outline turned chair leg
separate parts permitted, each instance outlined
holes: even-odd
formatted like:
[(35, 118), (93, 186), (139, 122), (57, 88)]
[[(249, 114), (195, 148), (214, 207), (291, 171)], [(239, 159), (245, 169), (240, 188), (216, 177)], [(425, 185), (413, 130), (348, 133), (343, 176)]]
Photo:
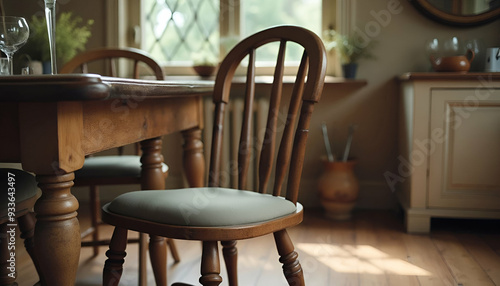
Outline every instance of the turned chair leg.
[(34, 245), (34, 233), (35, 225), (36, 221), (34, 213), (30, 212), (18, 218), (17, 220), (19, 224), (19, 228), (21, 232), (20, 237), (24, 240), (24, 244), (27, 251), (32, 260), (37, 272), (39, 276), (40, 282), (43, 285), (45, 285), (43, 275), (37, 258), (35, 254)]
[(166, 278), (167, 272), (166, 274), (167, 265), (166, 245), (165, 238), (158, 236), (150, 235), (149, 251), (151, 263), (155, 279), (156, 285), (161, 286), (166, 286), (167, 284)]
[(222, 241), (221, 243), (223, 247), (223, 254), (226, 267), (227, 271), (229, 285), (232, 286), (236, 286), (238, 285), (237, 266), (237, 249), (236, 247), (237, 241), (233, 240), (234, 241)]
[(167, 238), (166, 241), (169, 247), (170, 252), (173, 258), (175, 263), (181, 262), (180, 261), (180, 257), (174, 240), (172, 239)]
[(93, 255), (94, 257), (98, 255), (99, 253), (99, 245), (95, 242), (99, 241), (99, 233), (100, 215), (101, 217), (100, 210), (101, 210), (99, 192), (99, 187), (94, 185), (93, 185), (91, 186), (90, 187), (90, 199), (91, 203), (90, 207), (91, 211), (91, 227), (93, 228), (92, 239), (93, 242), (96, 243), (93, 247)]
[(280, 230), (282, 231), (275, 232), (274, 235), (276, 246), (280, 257), (279, 261), (283, 264), (283, 272), (290, 286), (305, 286), (304, 278), (302, 269), (298, 259), (298, 254), (295, 252), (293, 244), (286, 230)]
[(110, 242), (109, 249), (106, 253), (108, 259), (106, 260), (103, 272), (103, 286), (117, 286), (120, 280), (123, 270), (124, 256), (125, 258), (126, 254), (125, 250), (127, 245), (127, 229), (116, 227), (114, 231)]
[(218, 241), (203, 241), (203, 248), (201, 266), (201, 276), (199, 282), (204, 286), (218, 286), (222, 282), (222, 278), (220, 275), (220, 266), (218, 250)]

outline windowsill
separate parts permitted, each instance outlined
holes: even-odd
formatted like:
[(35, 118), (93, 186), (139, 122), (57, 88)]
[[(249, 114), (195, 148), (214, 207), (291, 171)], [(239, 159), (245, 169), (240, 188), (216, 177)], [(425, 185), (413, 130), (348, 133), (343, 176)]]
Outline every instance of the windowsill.
[[(346, 79), (341, 77), (325, 76), (325, 87), (335, 87), (339, 86), (346, 87), (359, 88), (367, 85), (367, 80), (363, 79)], [(216, 76), (206, 77), (202, 77), (195, 75), (183, 75), (181, 76), (167, 76), (166, 79), (174, 81), (176, 80), (189, 81), (214, 81)], [(256, 76), (256, 84), (263, 85), (272, 84), (273, 76)], [(294, 76), (284, 76), (284, 84), (294, 84)], [(234, 80), (237, 84), (238, 82), (245, 83), (245, 76), (235, 76)]]

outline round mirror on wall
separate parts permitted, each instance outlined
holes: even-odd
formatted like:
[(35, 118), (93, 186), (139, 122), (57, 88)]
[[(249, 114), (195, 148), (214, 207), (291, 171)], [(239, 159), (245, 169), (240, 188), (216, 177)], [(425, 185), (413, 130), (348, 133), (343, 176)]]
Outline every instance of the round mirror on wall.
[(441, 23), (456, 26), (476, 26), (490, 22), (500, 18), (500, 0), (409, 0), (418, 10), (428, 17)]

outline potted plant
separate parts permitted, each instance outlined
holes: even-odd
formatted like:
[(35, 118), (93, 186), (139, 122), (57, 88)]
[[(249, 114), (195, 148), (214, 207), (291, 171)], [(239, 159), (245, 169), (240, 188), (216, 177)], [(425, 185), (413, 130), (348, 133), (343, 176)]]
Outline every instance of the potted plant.
[[(56, 51), (58, 64), (62, 65), (85, 49), (85, 45), (91, 35), (91, 27), (94, 21), (90, 20), (83, 22), (82, 17), (74, 17), (71, 12), (62, 12), (56, 22)], [(26, 45), (23, 49), (24, 53), (29, 55), (32, 61), (40, 61), (46, 64), (50, 70), (50, 52), (46, 22), (44, 17), (33, 15), (29, 23), (30, 29), (30, 37)]]
[(360, 59), (365, 58), (369, 59), (374, 57), (370, 50), (376, 42), (370, 39), (367, 40), (359, 35), (355, 34), (347, 35), (342, 35), (335, 32), (335, 41), (330, 45), (332, 49), (333, 48), (337, 49), (342, 65), (343, 72), (345, 78), (355, 78), (358, 62)]
[(206, 50), (202, 50), (199, 52), (195, 53), (192, 55), (193, 63), (193, 68), (198, 75), (202, 77), (208, 77), (214, 74), (218, 64), (218, 58), (212, 53)]

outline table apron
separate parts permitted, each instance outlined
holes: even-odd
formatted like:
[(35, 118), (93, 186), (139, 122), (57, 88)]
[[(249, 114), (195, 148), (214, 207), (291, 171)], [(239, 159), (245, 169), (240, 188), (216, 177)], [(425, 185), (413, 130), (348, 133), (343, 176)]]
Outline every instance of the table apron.
[(2, 135), (0, 142), (0, 162), (22, 162), (25, 170), (41, 174), (52, 174), (59, 171), (70, 172), (82, 167), (86, 155), (144, 140), (193, 128), (202, 128), (203, 123), (202, 112), (202, 102), (200, 97), (183, 96), (172, 98), (155, 98), (138, 100), (128, 99), (113, 99), (102, 101), (47, 102), (5, 103), (0, 104), (0, 131)]
[(138, 102), (127, 100), (114, 99), (108, 101), (104, 104), (95, 102), (85, 102), (83, 106), (84, 113), (83, 122), (84, 137), (82, 146), (83, 150), (86, 155), (116, 147), (172, 133), (197, 127), (202, 128), (202, 116), (200, 115), (202, 110), (201, 101), (200, 97), (180, 97), (175, 99), (169, 98), (161, 99), (148, 99)]

